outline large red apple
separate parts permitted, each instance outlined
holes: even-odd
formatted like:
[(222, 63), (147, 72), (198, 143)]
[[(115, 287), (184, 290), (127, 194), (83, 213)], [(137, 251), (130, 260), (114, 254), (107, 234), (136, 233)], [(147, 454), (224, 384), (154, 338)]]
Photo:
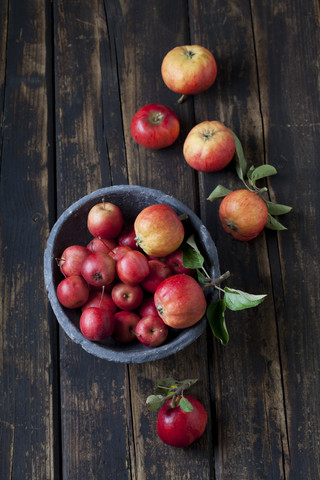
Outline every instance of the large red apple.
[(93, 206), (90, 210), (88, 214), (87, 220), (87, 224), (89, 232), (95, 237), (101, 237), (107, 239), (113, 239), (119, 235), (122, 229), (123, 225), (123, 216), (120, 208), (112, 203), (108, 202), (102, 202)]
[(188, 95), (197, 94), (206, 90), (214, 83), (217, 75), (217, 67), (215, 59), (211, 52), (204, 47), (197, 45), (185, 45), (183, 46), (177, 46), (167, 53), (163, 60), (161, 67), (161, 73), (164, 81), (168, 88), (177, 93)]
[(190, 166), (196, 170), (204, 172), (215, 172), (220, 170), (230, 163), (235, 153), (235, 141), (233, 136), (231, 130), (222, 123), (218, 121), (205, 121), (194, 126), (189, 133), (185, 140), (183, 147), (183, 154), (185, 159)]
[(185, 397), (191, 404), (193, 408), (192, 412), (185, 412), (179, 407), (181, 406), (172, 407), (172, 399), (168, 400), (161, 408), (158, 413), (157, 422), (157, 432), (160, 438), (164, 443), (174, 447), (182, 448), (190, 445), (203, 434), (207, 423), (207, 414), (205, 408), (198, 400), (193, 397), (185, 395)]
[(154, 295), (154, 301), (159, 315), (167, 325), (176, 328), (187, 328), (197, 323), (205, 314), (207, 303), (202, 289), (195, 279), (189, 275), (181, 274), (176, 274), (164, 280), (158, 287)]
[(155, 204), (147, 207), (140, 212), (135, 219), (134, 226), (136, 234), (136, 239), (137, 243), (147, 255), (158, 257), (169, 255), (181, 245), (184, 238), (184, 228), (180, 219), (172, 207), (164, 204)]
[(180, 131), (180, 125), (179, 120), (175, 112), (168, 107), (157, 103), (153, 103), (145, 106), (138, 110), (132, 119), (130, 128), (133, 139), (142, 146), (152, 149), (161, 149), (169, 146), (174, 143), (178, 136)]
[(257, 194), (245, 189), (241, 189), (232, 192), (222, 199), (219, 209), (219, 216), (225, 231), (230, 234), (236, 239), (242, 241), (248, 241), (258, 236), (265, 226), (268, 218), (268, 212), (266, 204), (262, 198)]

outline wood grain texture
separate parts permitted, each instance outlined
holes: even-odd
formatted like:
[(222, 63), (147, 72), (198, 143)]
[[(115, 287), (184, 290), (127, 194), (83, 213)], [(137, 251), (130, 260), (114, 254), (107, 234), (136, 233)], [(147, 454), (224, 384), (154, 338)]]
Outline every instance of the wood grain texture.
[(2, 125), (0, 202), (1, 214), (1, 231), (0, 235), (1, 253), (1, 347), (1, 464), (0, 469), (2, 478), (53, 479), (58, 472), (59, 464), (59, 448), (55, 448), (57, 411), (54, 403), (56, 382), (55, 348), (51, 342), (56, 330), (52, 325), (44, 286), (42, 268), (43, 251), (49, 230), (50, 213), (48, 203), (49, 197), (48, 188), (52, 159), (52, 107), (51, 62), (47, 28), (50, 23), (50, 12), (41, 2), (37, 0), (22, 4), (18, 2), (1, 2), (1, 15), (1, 111)]
[[(105, 12), (102, 2), (54, 2), (54, 12), (56, 41), (55, 56), (56, 68), (55, 72), (57, 113), (57, 206), (59, 214), (69, 205), (91, 191), (111, 184), (111, 177), (125, 181), (126, 168), (121, 141), (107, 126), (115, 114), (119, 122), (118, 99), (114, 96), (117, 89), (116, 64), (111, 61)], [(107, 471), (111, 478), (131, 478), (129, 449), (130, 429), (130, 412), (127, 407), (126, 388), (126, 365), (108, 363), (89, 355), (60, 331), (61, 423), (62, 447), (62, 471), (65, 478), (72, 479), (86, 478), (91, 479), (104, 478)], [(102, 71), (109, 74), (102, 79)], [(116, 151), (120, 156), (115, 159)]]

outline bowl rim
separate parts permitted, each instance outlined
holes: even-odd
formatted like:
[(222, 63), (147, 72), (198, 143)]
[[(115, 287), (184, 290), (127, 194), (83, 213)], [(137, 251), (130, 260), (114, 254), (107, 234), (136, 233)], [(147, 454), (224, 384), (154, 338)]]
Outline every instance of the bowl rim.
[(175, 209), (181, 209), (192, 221), (192, 225), (205, 243), (207, 255), (212, 263), (210, 267), (210, 274), (216, 277), (220, 275), (219, 261), (216, 247), (209, 232), (198, 216), (188, 207), (176, 198), (157, 189), (135, 185), (115, 185), (98, 189), (84, 196), (72, 204), (58, 217), (49, 234), (44, 254), (44, 275), (45, 285), (51, 307), (59, 324), (70, 339), (81, 346), (87, 352), (99, 358), (118, 363), (142, 363), (154, 361), (174, 354), (183, 349), (195, 341), (205, 330), (207, 321), (205, 316), (193, 326), (185, 329), (181, 329), (178, 336), (169, 343), (165, 343), (156, 348), (150, 348), (141, 344), (139, 352), (121, 351), (114, 351), (102, 344), (86, 339), (78, 328), (71, 322), (57, 298), (53, 282), (53, 269), (54, 259), (53, 255), (54, 241), (66, 220), (90, 201), (102, 199), (110, 193), (124, 193), (137, 192), (158, 198), (155, 203), (165, 203)]

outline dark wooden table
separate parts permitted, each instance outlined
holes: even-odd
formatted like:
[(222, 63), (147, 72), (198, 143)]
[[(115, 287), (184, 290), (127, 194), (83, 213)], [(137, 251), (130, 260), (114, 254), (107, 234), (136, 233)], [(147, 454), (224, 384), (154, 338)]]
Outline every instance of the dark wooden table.
[[(6, 480), (194, 479), (251, 480), (269, 479), (314, 480), (320, 479), (320, 412), (319, 231), (320, 71), (320, 6), (318, 1), (220, 0), (161, 1), (115, 0), (0, 0), (1, 302), (1, 451), (0, 478)], [(157, 188), (181, 200), (199, 215), (208, 228), (218, 249), (221, 271), (231, 270), (230, 286), (253, 293), (268, 293), (267, 299), (257, 308), (227, 314), (230, 342), (225, 347), (207, 330), (196, 342), (180, 353), (157, 362), (135, 365), (111, 363), (97, 359), (72, 342), (59, 327), (48, 303), (43, 276), (43, 254), (50, 229), (58, 216), (76, 200), (102, 186), (132, 184)], [(268, 180), (269, 199), (292, 206), (294, 210), (280, 219), (288, 231), (265, 231), (249, 244), (235, 241), (223, 231), (218, 218), (218, 203), (205, 200), (218, 183), (231, 189), (242, 188), (233, 164), (217, 174), (197, 174), (182, 158), (182, 144), (191, 127), (204, 120), (220, 120), (239, 135), (248, 161), (257, 166), (269, 162), (279, 173)], [(204, 436), (187, 449), (175, 449), (162, 444), (155, 431), (156, 414), (146, 410), (145, 398), (153, 392), (155, 380), (164, 377), (200, 378), (191, 391), (207, 408), (209, 419)], [(214, 53), (218, 67), (218, 78), (211, 89), (177, 105), (177, 95), (167, 89), (159, 73), (163, 56), (176, 45), (201, 44)], [(175, 145), (162, 151), (149, 151), (135, 144), (130, 135), (130, 121), (138, 108), (154, 101), (173, 107), (181, 121), (181, 133)]]

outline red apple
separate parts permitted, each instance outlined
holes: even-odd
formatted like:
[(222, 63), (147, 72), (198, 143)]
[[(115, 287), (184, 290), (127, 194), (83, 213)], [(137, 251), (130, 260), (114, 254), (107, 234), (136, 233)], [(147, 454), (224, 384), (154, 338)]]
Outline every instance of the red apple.
[(147, 316), (151, 315), (154, 316), (158, 315), (158, 312), (155, 306), (153, 294), (151, 297), (151, 295), (149, 296), (145, 296), (140, 306), (139, 307), (138, 312), (141, 318)]
[(81, 275), (81, 268), (83, 261), (90, 253), (86, 247), (78, 245), (73, 245), (66, 248), (63, 252), (60, 259), (57, 259), (59, 267), (64, 276), (66, 277), (74, 275)]
[(87, 220), (87, 224), (89, 232), (95, 237), (101, 237), (107, 239), (113, 239), (117, 237), (120, 233), (122, 229), (123, 225), (123, 216), (120, 208), (112, 203), (108, 202), (102, 202), (93, 206), (90, 210), (88, 214)]
[(118, 238), (118, 242), (119, 246), (127, 246), (131, 248), (132, 249), (137, 249), (139, 248), (136, 243), (135, 236), (136, 236), (133, 223), (129, 225), (126, 225), (123, 229)]
[(169, 146), (174, 143), (178, 136), (180, 131), (180, 125), (179, 120), (175, 112), (168, 107), (157, 103), (153, 103), (145, 106), (138, 110), (132, 119), (130, 128), (133, 139), (142, 146), (152, 149), (161, 149)]
[(111, 295), (108, 293), (104, 291), (94, 291), (90, 292), (89, 297), (86, 303), (81, 307), (82, 311), (89, 307), (98, 307), (102, 309), (106, 309), (110, 311), (111, 313), (115, 313), (117, 311), (117, 307), (112, 299)]
[(108, 310), (97, 307), (88, 307), (82, 312), (80, 319), (80, 329), (83, 335), (88, 339), (92, 341), (102, 341), (107, 339), (113, 333), (115, 324), (114, 315)]
[(140, 342), (149, 347), (155, 347), (159, 346), (164, 343), (167, 337), (168, 333), (168, 328), (161, 318), (157, 315), (155, 316), (148, 316), (141, 318), (135, 328), (135, 332), (137, 337)]
[(118, 245), (120, 246), (116, 246), (109, 254), (116, 262), (126, 253), (132, 250), (131, 247), (124, 245)]
[(154, 293), (159, 284), (166, 278), (173, 274), (169, 266), (159, 260), (148, 260), (149, 268), (149, 273), (145, 279), (141, 281), (141, 285), (147, 292)]
[(205, 314), (207, 303), (202, 289), (192, 276), (181, 274), (176, 274), (164, 280), (158, 287), (154, 295), (154, 301), (159, 315), (167, 325), (176, 328), (187, 328), (197, 323)]
[(67, 277), (58, 284), (56, 292), (59, 302), (64, 306), (71, 309), (75, 309), (82, 306), (88, 300), (89, 294), (89, 288), (86, 282), (83, 277), (78, 275)]
[(137, 309), (141, 303), (143, 299), (143, 291), (140, 285), (130, 285), (120, 282), (113, 287), (111, 292), (111, 296), (113, 301), (118, 308), (122, 310), (131, 311)]
[(225, 125), (218, 121), (204, 121), (194, 126), (185, 139), (183, 147), (183, 154), (186, 161), (190, 166), (196, 170), (204, 172), (215, 172), (220, 170), (227, 166), (231, 161), (235, 153), (235, 141), (231, 131)]
[(136, 340), (135, 328), (140, 319), (140, 318), (136, 313), (127, 311), (120, 311), (115, 313), (114, 317), (115, 321), (115, 327), (112, 336), (115, 340), (121, 343), (129, 343)]
[(204, 433), (207, 422), (207, 413), (203, 405), (196, 399), (185, 394), (185, 398), (190, 402), (193, 407), (192, 412), (185, 412), (178, 406), (172, 407), (172, 399), (169, 399), (161, 408), (158, 413), (157, 426), (156, 426), (158, 435), (164, 443), (174, 447), (182, 448), (190, 445)]
[(116, 264), (116, 270), (120, 281), (129, 285), (136, 285), (140, 283), (149, 273), (149, 266), (148, 261), (144, 254), (136, 250), (131, 250), (119, 259)]
[(178, 248), (179, 248), (184, 238), (184, 228), (180, 219), (172, 207), (164, 204), (155, 204), (144, 208), (137, 216), (134, 223), (137, 243), (148, 256), (160, 257), (168, 255)]
[(230, 234), (236, 239), (242, 241), (248, 241), (258, 236), (265, 226), (268, 218), (268, 212), (266, 204), (262, 198), (257, 194), (245, 189), (241, 189), (232, 192), (223, 198), (219, 208), (219, 216), (225, 231)]
[(116, 263), (111, 257), (111, 256), (103, 252), (95, 252), (90, 254), (89, 254), (83, 262), (81, 270), (81, 274), (88, 283), (96, 287), (100, 287), (111, 284), (115, 278), (116, 272)]
[(181, 249), (177, 249), (176, 251), (169, 255), (165, 258), (165, 262), (171, 269), (174, 274), (186, 274), (192, 276), (196, 275), (195, 274), (195, 270), (193, 269), (188, 268), (184, 267), (183, 262), (183, 253)]
[(100, 237), (95, 237), (87, 244), (87, 249), (92, 253), (99, 251), (103, 252), (108, 253), (114, 249), (117, 245), (116, 241), (112, 239), (108, 239)]
[(204, 47), (197, 45), (186, 45), (182, 46), (177, 46), (167, 53), (163, 60), (161, 67), (161, 72), (164, 82), (168, 88), (177, 93), (188, 95), (192, 95), (197, 94), (206, 90), (214, 83), (217, 75), (217, 67), (215, 59), (211, 52)]

